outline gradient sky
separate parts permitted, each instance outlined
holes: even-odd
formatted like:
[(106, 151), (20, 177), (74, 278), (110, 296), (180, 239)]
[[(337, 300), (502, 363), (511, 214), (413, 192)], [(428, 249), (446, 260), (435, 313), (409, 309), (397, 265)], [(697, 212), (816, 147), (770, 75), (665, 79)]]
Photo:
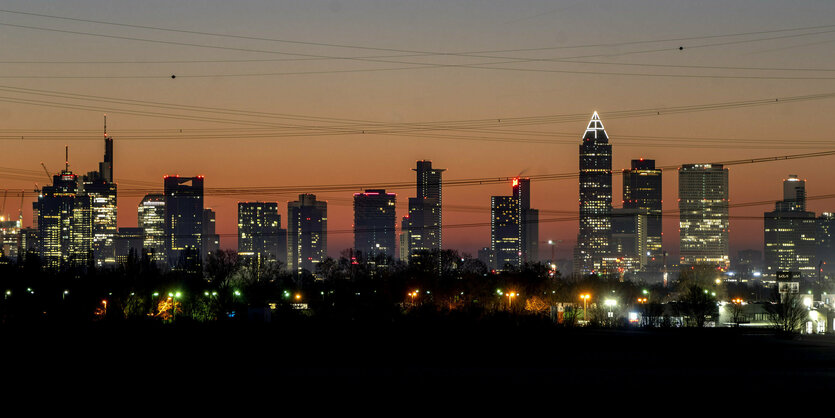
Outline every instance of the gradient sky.
[[(835, 27), (818, 29), (818, 35), (784, 37), (795, 32), (629, 45), (496, 53), (517, 58), (558, 58), (588, 56), (600, 62), (829, 70), (816, 72), (642, 67), (621, 65), (530, 62), (503, 66), (524, 69), (656, 74), (649, 76), (498, 70), (459, 67), (485, 59), (448, 56), (397, 58), (392, 59), (448, 65), (444, 67), (379, 71), (403, 65), (346, 59), (207, 63), (146, 63), (150, 61), (286, 59), (296, 57), (275, 52), (346, 57), (393, 56), (401, 53), (204, 36), (0, 13), (0, 85), (127, 99), (243, 110), (394, 123), (506, 118), (599, 112), (613, 145), (615, 207), (621, 200), (620, 170), (636, 157), (653, 158), (663, 166), (835, 149), (829, 115), (835, 111), (835, 99), (648, 117), (607, 119), (607, 112), (816, 94), (835, 92)], [(57, 2), (6, 0), (0, 9), (146, 26), (308, 42), (405, 50), (463, 52), (558, 47), (697, 37), (831, 25), (835, 7), (833, 1), (417, 1), (108, 1), (74, 0)], [(578, 169), (578, 148), (587, 120), (518, 127), (538, 133), (555, 132), (553, 143), (492, 142), (392, 135), (356, 135), (250, 138), (139, 140), (139, 136), (159, 130), (223, 129), (225, 134), (253, 132), (246, 126), (121, 114), (129, 106), (0, 92), (1, 167), (37, 171), (42, 160), (53, 173), (62, 168), (65, 143), (70, 145), (70, 168), (79, 173), (96, 169), (102, 154), (100, 108), (108, 111), (108, 130), (115, 139), (115, 175), (122, 192), (144, 182), (162, 188), (163, 174), (206, 175), (206, 187), (247, 187), (414, 181), (414, 160), (429, 159), (451, 179), (573, 172)], [(781, 180), (791, 173), (806, 179), (808, 195), (832, 194), (832, 157), (820, 158), (729, 167), (731, 203), (781, 199)], [(483, 207), (483, 211), (444, 211), (444, 224), (489, 222), (489, 196), (511, 193), (509, 184), (444, 189), (444, 204)], [(205, 205), (216, 210), (222, 247), (235, 248), (237, 200), (278, 200), (284, 218), (289, 195), (244, 196), (207, 196)], [(573, 180), (532, 182), (532, 206), (544, 211), (577, 211), (578, 184)], [(733, 209), (731, 223), (731, 252), (762, 246), (762, 215), (771, 205)], [(443, 246), (472, 253), (489, 243), (489, 226), (446, 230)], [(329, 202), (329, 229), (347, 231), (352, 225), (351, 195), (355, 191), (319, 194)], [(563, 240), (558, 256), (568, 258), (577, 234), (577, 221), (542, 223), (540, 238)], [(119, 227), (135, 226), (138, 196), (119, 194)], [(31, 190), (47, 176), (21, 178), (0, 173), (0, 189)], [(673, 255), (678, 253), (678, 219), (672, 215), (664, 220), (664, 245)], [(664, 209), (676, 210), (677, 179), (674, 171), (664, 172)], [(332, 233), (328, 241), (331, 256), (352, 245), (352, 233)], [(89, 139), (26, 140), (26, 136), (62, 134), (89, 135)], [(57, 32), (53, 30), (95, 33), (168, 42), (156, 43)], [(808, 207), (817, 212), (835, 209), (835, 200), (812, 200)], [(396, 190), (400, 217), (413, 189)], [(657, 74), (741, 76), (746, 78), (661, 77)], [(55, 102), (94, 105), (98, 110), (54, 107)], [(270, 53), (176, 45), (172, 42), (266, 51)], [(669, 137), (653, 141), (624, 141), (621, 136)], [(48, 106), (7, 102), (22, 98), (46, 101)], [(31, 224), (31, 197), (26, 197), (24, 225)], [(725, 138), (719, 146), (684, 138)], [(7, 212), (16, 213), (19, 199), (8, 197)], [(733, 139), (763, 139), (772, 143), (755, 145)], [(750, 76), (794, 77), (807, 79), (754, 78)], [(46, 28), (54, 31), (15, 27), (8, 24)], [(798, 147), (793, 140), (818, 141)]]

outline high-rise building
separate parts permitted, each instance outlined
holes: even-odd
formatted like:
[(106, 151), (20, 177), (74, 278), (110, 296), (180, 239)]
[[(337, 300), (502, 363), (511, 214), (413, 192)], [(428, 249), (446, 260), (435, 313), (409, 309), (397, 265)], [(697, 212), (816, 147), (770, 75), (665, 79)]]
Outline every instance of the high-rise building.
[(193, 273), (201, 272), (202, 251), (203, 191), (204, 180), (203, 176), (193, 177), (164, 176), (164, 189), (165, 237), (168, 256), (168, 262), (172, 269)]
[(317, 201), (314, 194), (300, 194), (298, 201), (288, 202), (288, 227), (287, 238), (288, 256), (287, 263), (289, 271), (295, 274), (299, 274), (306, 270), (312, 273), (316, 273), (316, 266), (327, 257), (327, 202)]
[(168, 260), (165, 229), (165, 195), (161, 194), (148, 194), (142, 200), (138, 207), (138, 221), (137, 225), (143, 230), (143, 238), (142, 253), (147, 254), (151, 261), (162, 264), (167, 264)]
[(615, 208), (612, 212), (612, 246), (611, 253), (614, 264), (613, 268), (617, 269), (620, 273), (633, 272), (641, 269), (647, 264), (648, 242), (647, 238), (648, 222), (647, 210), (641, 209)]
[(408, 222), (409, 250), (411, 254), (424, 251), (440, 251), (442, 247), (442, 174), (446, 169), (432, 168), (432, 161), (417, 161), (416, 174), (416, 197), (408, 199), (409, 218)]
[(220, 250), (220, 239), (219, 234), (216, 233), (216, 214), (211, 208), (204, 208), (203, 212), (202, 227), (202, 239), (203, 263), (207, 261), (209, 256)]
[(491, 250), (494, 256), (495, 266), (489, 266), (494, 269), (501, 270), (507, 265), (518, 267), (524, 263), (538, 261), (538, 211), (530, 208), (530, 178), (513, 178), (512, 183), (514, 193), (510, 196), (491, 196)]
[(117, 264), (122, 264), (127, 263), (130, 257), (134, 257), (138, 260), (142, 258), (144, 235), (142, 228), (126, 227), (128, 228), (119, 228), (118, 232), (115, 238), (114, 245), (114, 256)]
[(377, 257), (393, 258), (396, 253), (396, 215), (395, 211), (396, 199), (396, 193), (388, 193), (384, 190), (367, 190), (363, 193), (354, 193), (354, 248), (363, 258), (367, 262), (376, 262)]
[(270, 265), (276, 263), (284, 264), (287, 257), (287, 239), (286, 230), (281, 228), (281, 217), (278, 211), (278, 202), (238, 202), (238, 254), (244, 264), (255, 270), (257, 275)]
[(67, 164), (66, 168), (58, 175), (53, 176), (53, 184), (42, 188), (36, 203), (37, 208), (40, 248), (40, 256), (44, 267), (50, 269), (56, 269), (73, 266), (87, 266), (92, 258), (92, 232), (91, 201), (89, 196), (79, 194), (78, 177), (70, 171)]
[(607, 133), (598, 115), (595, 111), (585, 131), (579, 150), (579, 166), (580, 170), (579, 187), (579, 232), (574, 254), (574, 271), (579, 274), (602, 273), (603, 259), (609, 254), (611, 238), (612, 184), (612, 147), (609, 143)]
[(655, 160), (643, 159), (631, 160), (631, 168), (623, 171), (623, 208), (641, 210), (646, 211), (646, 249), (651, 257), (655, 257), (660, 261), (662, 248), (662, 170), (655, 168)]
[(684, 164), (679, 169), (680, 252), (680, 264), (691, 265), (703, 264), (727, 269), (730, 265), (728, 240), (729, 230), (728, 205), (728, 170), (719, 164)]
[(0, 214), (0, 259), (4, 259), (16, 262), (20, 253), (21, 241), (21, 219), (11, 219), (5, 215)]
[(80, 185), (80, 194), (85, 194), (90, 197), (91, 224), (93, 239), (91, 246), (95, 263), (98, 267), (115, 264), (114, 239), (117, 232), (117, 186), (114, 181), (113, 170), (113, 138), (107, 135), (106, 128), (106, 116), (105, 116), (104, 139), (105, 150), (103, 161), (99, 163), (99, 170), (90, 172), (84, 176)]
[(80, 186), (80, 193), (89, 196), (90, 202), (91, 223), (93, 239), (92, 248), (95, 264), (100, 267), (115, 264), (114, 239), (117, 232), (117, 184), (106, 181), (100, 172), (89, 172), (83, 179)]
[(783, 181), (783, 200), (776, 202), (774, 211), (764, 212), (764, 252), (766, 273), (771, 277), (776, 277), (777, 272), (792, 272), (807, 276), (814, 274), (816, 269), (815, 263), (818, 223), (813, 212), (805, 211), (806, 204), (805, 181), (798, 179), (796, 175), (791, 175)]
[(409, 245), (410, 245), (409, 220), (409, 216), (407, 215), (401, 218), (401, 232), (399, 236), (399, 258), (401, 261), (408, 262), (411, 252)]
[(817, 247), (816, 256), (819, 263), (821, 263), (821, 268), (825, 274), (830, 277), (835, 270), (835, 213), (829, 212), (823, 212), (817, 219), (817, 230), (816, 235)]
[(516, 202), (514, 200), (513, 196), (491, 196), (491, 251), (493, 252), (495, 265), (490, 268), (497, 270), (504, 270), (508, 265), (518, 267), (520, 264), (521, 257), (519, 232), (520, 224)]

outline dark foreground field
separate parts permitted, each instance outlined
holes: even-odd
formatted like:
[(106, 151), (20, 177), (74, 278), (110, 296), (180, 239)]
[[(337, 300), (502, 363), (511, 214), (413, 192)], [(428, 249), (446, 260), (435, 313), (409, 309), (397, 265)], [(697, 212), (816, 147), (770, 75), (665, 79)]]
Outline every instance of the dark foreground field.
[(75, 325), (38, 324), (0, 327), (4, 383), (36, 384), (48, 381), (72, 382), (76, 385), (92, 384), (138, 386), (149, 385), (207, 385), (215, 387), (285, 382), (333, 389), (359, 383), (386, 384), (548, 384), (568, 388), (607, 388), (611, 390), (639, 391), (705, 389), (728, 394), (763, 390), (835, 387), (835, 337), (805, 337), (798, 339), (781, 339), (765, 333), (743, 333), (730, 329), (626, 330), (556, 328), (542, 324), (523, 325), (508, 323), (480, 324), (413, 323), (389, 324), (324, 323), (301, 323), (257, 325), (242, 323), (189, 324), (123, 323)]

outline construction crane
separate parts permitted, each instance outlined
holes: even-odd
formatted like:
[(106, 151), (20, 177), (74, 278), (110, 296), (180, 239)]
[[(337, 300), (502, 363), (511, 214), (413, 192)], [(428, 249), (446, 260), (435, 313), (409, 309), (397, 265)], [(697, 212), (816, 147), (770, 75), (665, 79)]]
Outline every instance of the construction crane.
[(42, 166), (47, 176), (50, 181), (52, 180), (52, 176), (51, 174), (43, 162), (41, 162), (41, 166)]

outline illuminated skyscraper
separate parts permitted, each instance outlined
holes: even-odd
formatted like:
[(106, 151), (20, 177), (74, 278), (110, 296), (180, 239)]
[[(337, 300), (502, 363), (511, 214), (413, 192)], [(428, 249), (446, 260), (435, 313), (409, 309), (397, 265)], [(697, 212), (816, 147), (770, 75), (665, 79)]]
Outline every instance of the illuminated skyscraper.
[(798, 179), (796, 175), (791, 175), (783, 181), (783, 201), (776, 202), (774, 211), (764, 213), (764, 252), (766, 273), (773, 277), (779, 272), (796, 272), (808, 277), (815, 273), (816, 239), (817, 221), (814, 213), (805, 211), (806, 204), (805, 181)]
[(18, 257), (21, 246), (21, 219), (11, 219), (5, 215), (0, 214), (0, 259), (4, 258), (8, 261), (12, 262), (16, 262)]
[(494, 261), (495, 265), (489, 266), (491, 269), (504, 270), (508, 264), (512, 267), (519, 267), (521, 258), (519, 230), (520, 228), (520, 222), (516, 203), (513, 196), (491, 196), (491, 250), (494, 256)]
[(440, 251), (442, 247), (442, 174), (446, 169), (432, 168), (432, 161), (417, 161), (417, 167), (413, 169), (416, 173), (416, 187), (417, 197), (408, 199), (409, 215), (408, 225), (409, 245), (409, 250), (411, 254), (423, 251)]
[(281, 228), (281, 217), (278, 212), (278, 202), (238, 202), (238, 254), (244, 264), (257, 272), (261, 272), (270, 265), (277, 262), (284, 264), (287, 257), (287, 239), (286, 230)]
[(299, 274), (306, 270), (312, 273), (316, 273), (316, 267), (327, 255), (327, 202), (317, 201), (314, 194), (300, 194), (298, 201), (288, 202), (288, 230), (287, 234), (288, 258), (287, 263), (289, 271), (295, 274)]
[(78, 177), (70, 171), (67, 166), (59, 175), (53, 176), (53, 184), (42, 188), (37, 203), (38, 222), (41, 260), (44, 267), (50, 269), (56, 269), (73, 266), (86, 266), (92, 258), (92, 223), (90, 197), (78, 194)]
[(828, 212), (824, 212), (817, 218), (816, 227), (817, 227), (816, 236), (817, 245), (816, 250), (816, 256), (819, 263), (822, 263), (821, 267), (824, 273), (830, 277), (835, 270), (835, 213)]
[(113, 138), (108, 136), (106, 132), (106, 116), (104, 139), (105, 150), (103, 161), (99, 163), (99, 170), (90, 172), (83, 177), (79, 193), (89, 196), (90, 202), (91, 225), (93, 238), (92, 247), (95, 264), (100, 267), (115, 264), (114, 239), (117, 232), (117, 186), (114, 182), (113, 171)]
[(193, 177), (165, 176), (164, 185), (165, 238), (168, 255), (168, 262), (172, 269), (184, 271), (191, 273), (197, 273), (201, 271), (203, 222), (203, 190), (204, 180), (203, 176)]
[(610, 253), (612, 198), (612, 147), (609, 143), (607, 134), (598, 114), (594, 112), (585, 132), (579, 150), (579, 214), (579, 232), (574, 255), (574, 272), (583, 275), (602, 271), (603, 259)]
[(491, 196), (491, 250), (494, 256), (495, 264), (491, 269), (502, 270), (508, 264), (516, 269), (526, 262), (533, 262), (538, 261), (538, 211), (530, 208), (530, 178), (516, 178), (512, 180), (513, 192), (512, 196)]
[(159, 263), (167, 263), (167, 253), (165, 229), (165, 195), (159, 194), (147, 194), (138, 206), (138, 225), (143, 231), (143, 253), (147, 254), (152, 261)]
[(372, 262), (379, 256), (389, 257), (393, 258), (396, 253), (396, 215), (395, 211), (396, 199), (396, 193), (387, 193), (383, 190), (367, 190), (363, 193), (354, 193), (354, 249), (361, 254), (365, 262)]
[(728, 239), (729, 228), (728, 209), (728, 170), (717, 164), (686, 164), (679, 168), (680, 254), (681, 265), (690, 265), (705, 264), (725, 269), (730, 265)]
[(655, 257), (660, 261), (662, 242), (662, 171), (655, 168), (655, 160), (640, 159), (631, 161), (631, 169), (623, 171), (623, 208), (641, 210), (646, 211), (646, 250), (651, 257)]

